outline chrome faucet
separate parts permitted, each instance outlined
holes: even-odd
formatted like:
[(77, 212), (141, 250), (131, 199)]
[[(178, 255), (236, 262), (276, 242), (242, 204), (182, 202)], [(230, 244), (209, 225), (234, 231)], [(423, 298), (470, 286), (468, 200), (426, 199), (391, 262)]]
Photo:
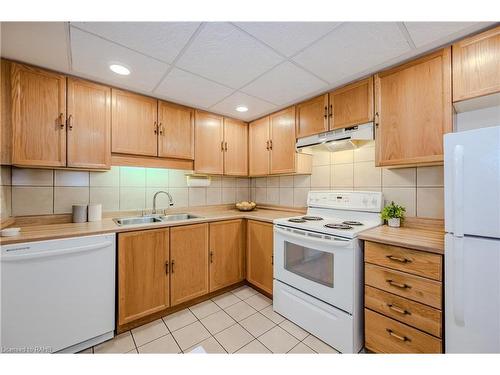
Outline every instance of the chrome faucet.
[(171, 194), (168, 192), (163, 191), (159, 191), (155, 193), (153, 199), (153, 206), (152, 213), (153, 215), (157, 213), (156, 206), (156, 199), (158, 195), (162, 193), (166, 194), (169, 200), (169, 206), (173, 206), (174, 204)]

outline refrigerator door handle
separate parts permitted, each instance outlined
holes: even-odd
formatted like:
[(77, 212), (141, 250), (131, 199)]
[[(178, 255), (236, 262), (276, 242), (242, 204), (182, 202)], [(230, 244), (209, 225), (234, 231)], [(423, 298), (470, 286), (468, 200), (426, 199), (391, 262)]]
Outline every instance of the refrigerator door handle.
[(464, 150), (463, 145), (455, 145), (454, 152), (454, 168), (453, 189), (453, 193), (454, 221), (454, 235), (457, 237), (463, 237), (464, 233), (464, 190), (464, 182), (463, 178), (464, 174)]
[(453, 249), (453, 256), (454, 260), (453, 271), (454, 276), (453, 303), (453, 311), (455, 323), (459, 326), (463, 327), (465, 325), (464, 316), (464, 301), (465, 297), (464, 278), (464, 238), (454, 237), (453, 240), (454, 244)]

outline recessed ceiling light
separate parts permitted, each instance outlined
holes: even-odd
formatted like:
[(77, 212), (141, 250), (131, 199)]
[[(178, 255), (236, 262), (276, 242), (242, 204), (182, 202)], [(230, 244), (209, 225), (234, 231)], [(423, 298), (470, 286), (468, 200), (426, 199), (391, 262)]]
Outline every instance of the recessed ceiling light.
[(243, 105), (240, 105), (236, 107), (236, 111), (241, 112), (246, 112), (248, 111), (248, 107), (247, 107)]
[(121, 75), (128, 75), (130, 74), (130, 70), (126, 67), (122, 65), (118, 64), (113, 64), (109, 65), (110, 70), (111, 70), (115, 73)]

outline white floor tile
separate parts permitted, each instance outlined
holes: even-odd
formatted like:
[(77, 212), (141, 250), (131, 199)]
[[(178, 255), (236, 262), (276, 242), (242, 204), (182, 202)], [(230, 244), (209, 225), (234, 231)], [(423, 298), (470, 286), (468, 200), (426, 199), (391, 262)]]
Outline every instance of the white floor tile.
[(264, 345), (257, 340), (254, 340), (240, 349), (235, 353), (240, 354), (271, 354), (271, 351), (267, 349)]
[(263, 315), (259, 313), (256, 313), (242, 320), (240, 323), (245, 329), (255, 337), (257, 337), (261, 335), (275, 326), (275, 323), (274, 323)]
[(318, 353), (338, 353), (335, 349), (325, 343), (314, 336), (312, 335), (308, 335), (303, 341), (304, 345), (305, 344), (311, 348)]
[(196, 305), (189, 308), (194, 315), (199, 319), (203, 319), (203, 318), (220, 310), (220, 307), (210, 300), (199, 303), (199, 304)]
[(94, 347), (94, 353), (126, 353), (136, 348), (130, 331), (128, 331), (116, 336), (112, 339), (105, 342)]
[(317, 353), (306, 345), (301, 342), (300, 342), (293, 348), (287, 353), (292, 354), (314, 354)]
[[(217, 342), (214, 337), (211, 337), (203, 341), (184, 351), (184, 353), (189, 354), (194, 350), (201, 347), (205, 353), (226, 353), (225, 349)], [(199, 353), (202, 351), (196, 351), (193, 353)]]
[(249, 305), (243, 301), (241, 301), (231, 306), (225, 310), (231, 317), (237, 321), (240, 321), (257, 312), (256, 311), (255, 309), (254, 309)]
[(219, 333), (215, 335), (215, 337), (219, 343), (223, 346), (228, 353), (233, 353), (235, 352), (253, 340), (252, 336), (238, 324), (234, 324), (234, 325)]
[(141, 346), (160, 337), (167, 335), (169, 332), (165, 324), (161, 318), (157, 320), (152, 322), (141, 326), (136, 328), (132, 330), (132, 333), (136, 346)]
[(281, 315), (277, 313), (273, 310), (273, 306), (271, 305), (260, 311), (260, 313), (261, 313), (269, 319), (273, 321), (274, 323), (279, 324), (285, 320), (285, 318)]
[(221, 295), (213, 298), (212, 301), (217, 304), (220, 308), (224, 309), (240, 301), (240, 299), (232, 293), (228, 292), (226, 293)]
[(280, 328), (281, 327), (300, 341), (301, 341), (306, 338), (309, 334), (309, 333), (297, 325), (292, 322), (288, 320), (286, 320), (279, 324)]
[(181, 351), (179, 347), (173, 337), (172, 334), (168, 334), (168, 335), (161, 337), (142, 346), (139, 346), (138, 349), (139, 353), (180, 353)]
[(272, 304), (272, 300), (271, 300), (265, 296), (259, 293), (245, 300), (246, 304), (247, 303), (255, 309), (257, 310), (261, 310)]
[(199, 322), (195, 322), (174, 332), (173, 331), (173, 335), (182, 350), (187, 349), (200, 342), (210, 337), (210, 334), (203, 325)]
[(236, 297), (237, 297), (243, 300), (248, 298), (258, 293), (257, 291), (250, 287), (246, 285), (243, 286), (238, 288), (232, 291), (232, 293), (236, 295)]
[(192, 312), (188, 309), (184, 309), (173, 314), (163, 317), (165, 323), (171, 332), (175, 331), (196, 321), (197, 319)]
[(213, 335), (231, 326), (236, 323), (235, 320), (230, 317), (227, 313), (222, 310), (217, 312), (206, 317), (201, 320), (201, 323), (207, 328), (209, 332)]
[(286, 353), (294, 347), (299, 341), (283, 329), (278, 326), (275, 327), (258, 338), (258, 340), (274, 353)]

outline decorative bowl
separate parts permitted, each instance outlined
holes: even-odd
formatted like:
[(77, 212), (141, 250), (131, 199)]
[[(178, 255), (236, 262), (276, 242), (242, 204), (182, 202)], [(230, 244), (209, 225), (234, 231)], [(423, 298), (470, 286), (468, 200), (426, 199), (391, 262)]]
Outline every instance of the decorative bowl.
[(256, 203), (251, 201), (250, 202), (246, 201), (244, 201), (236, 203), (236, 208), (241, 211), (249, 211), (253, 210), (256, 206)]

